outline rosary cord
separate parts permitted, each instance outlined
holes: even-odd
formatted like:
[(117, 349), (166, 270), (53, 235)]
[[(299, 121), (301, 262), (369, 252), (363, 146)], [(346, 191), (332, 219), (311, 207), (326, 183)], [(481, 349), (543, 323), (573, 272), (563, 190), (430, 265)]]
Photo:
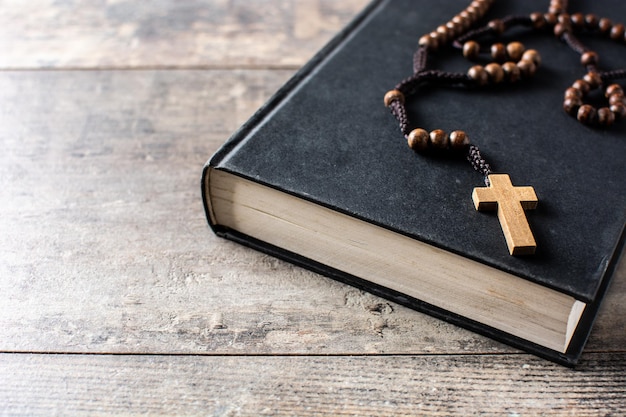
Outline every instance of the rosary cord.
[(426, 68), (427, 64), (428, 56), (428, 49), (424, 46), (420, 46), (414, 55), (413, 63), (413, 67), (414, 75), (422, 71)]
[(477, 146), (475, 145), (470, 145), (468, 149), (467, 158), (473, 168), (484, 176), (485, 185), (489, 186), (490, 184), (488, 177), (488, 175), (492, 173), (490, 165), (486, 161), (482, 156)]
[(626, 78), (626, 69), (620, 69), (618, 70), (606, 71), (601, 73), (600, 75), (603, 81), (607, 82), (619, 79)]

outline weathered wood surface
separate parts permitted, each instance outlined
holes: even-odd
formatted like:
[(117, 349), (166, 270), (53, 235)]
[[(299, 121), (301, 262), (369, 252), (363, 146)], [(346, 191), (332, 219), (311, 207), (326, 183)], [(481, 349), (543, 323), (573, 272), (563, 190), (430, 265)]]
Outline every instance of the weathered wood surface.
[(0, 68), (127, 68), (166, 67), (170, 68), (209, 67), (300, 67), (358, 11), (370, 0), (304, 0), (256, 1), (218, 0), (164, 0), (156, 2), (133, 0), (98, 1), (6, 0), (0, 2)]
[[(609, 415), (625, 408), (626, 266), (623, 262), (602, 309), (578, 372), (545, 362), (498, 343), (215, 237), (208, 229), (201, 206), (199, 179), (202, 164), (323, 42), (366, 2), (294, 1), (278, 2), (195, 1), (187, 2), (0, 2), (0, 41), (7, 52), (0, 61), (0, 167), (0, 353), (0, 415), (110, 414), (312, 415), (316, 414), (407, 415), (427, 411), (440, 415), (485, 413), (505, 415)], [(185, 50), (184, 39), (206, 39), (205, 49)], [(132, 26), (140, 40), (133, 55), (125, 37)]]
[(12, 382), (0, 385), (0, 398), (9, 399), (4, 404), (5, 414), (13, 416), (60, 415), (118, 415), (309, 416), (338, 416), (342, 415), (375, 416), (455, 415), (524, 416), (571, 416), (622, 415), (626, 392), (625, 353), (617, 354), (590, 354), (578, 373), (527, 355), (407, 356), (235, 356), (221, 357), (199, 356), (21, 355), (0, 355), (0, 372)]

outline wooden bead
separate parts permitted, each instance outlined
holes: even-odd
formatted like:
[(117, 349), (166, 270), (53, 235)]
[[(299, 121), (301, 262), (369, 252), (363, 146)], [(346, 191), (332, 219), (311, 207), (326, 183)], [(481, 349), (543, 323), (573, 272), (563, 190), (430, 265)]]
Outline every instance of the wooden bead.
[(397, 90), (394, 89), (387, 92), (384, 97), (384, 103), (386, 107), (390, 106), (392, 102), (396, 101), (400, 101), (401, 104), (404, 104), (405, 100), (404, 95), (401, 91)]
[(569, 14), (567, 13), (561, 13), (559, 14), (558, 15), (558, 22), (563, 24), (570, 25), (571, 25), (571, 18)]
[(616, 104), (610, 106), (610, 110), (614, 113), (616, 118), (622, 119), (626, 118), (626, 105), (622, 104)]
[(622, 24), (615, 24), (610, 31), (609, 35), (612, 40), (621, 41), (624, 36), (626, 30), (624, 25)]
[(540, 30), (546, 27), (546, 21), (543, 14), (539, 12), (533, 12), (535, 13), (531, 13), (530, 18), (534, 29)]
[(593, 124), (596, 119), (596, 110), (593, 106), (586, 104), (582, 104), (578, 110), (577, 115), (577, 119), (581, 122), (585, 124)]
[(457, 130), (450, 133), (449, 138), (450, 145), (453, 150), (460, 150), (468, 146), (470, 142), (469, 138), (464, 131)]
[(570, 24), (562, 23), (558, 22), (554, 27), (554, 34), (556, 37), (560, 37), (564, 35), (567, 32), (571, 31), (571, 27)]
[(564, 6), (562, 2), (553, 0), (550, 3), (549, 9), (549, 13), (560, 14), (558, 13), (563, 13), (564, 9)]
[(593, 14), (589, 14), (585, 15), (585, 27), (589, 30), (594, 30), (598, 28), (599, 22), (599, 18), (597, 15)]
[(444, 149), (448, 147), (449, 141), (448, 134), (447, 136), (446, 132), (440, 129), (437, 129), (430, 132), (430, 142), (432, 146), (439, 149)]
[(476, 65), (471, 67), (468, 71), (468, 76), (475, 81), (480, 85), (486, 85), (488, 82), (488, 75), (483, 66), (479, 65)]
[(500, 35), (504, 32), (505, 28), (504, 22), (502, 20), (498, 19), (494, 19), (488, 23), (488, 26), (495, 35)]
[(429, 138), (429, 134), (425, 129), (418, 128), (411, 131), (407, 137), (407, 142), (409, 147), (414, 150), (418, 151), (422, 151), (428, 149)]
[(504, 72), (501, 65), (496, 63), (490, 63), (484, 67), (486, 72), (487, 72), (488, 76), (490, 82), (495, 84), (500, 83), (504, 80)]
[(522, 77), (526, 78), (530, 77), (534, 75), (536, 71), (536, 65), (531, 61), (526, 60), (522, 60), (517, 63), (517, 66), (519, 69)]
[(607, 18), (601, 18), (598, 23), (598, 27), (601, 33), (604, 34), (608, 35), (610, 32), (613, 26), (613, 24), (611, 20)]
[(491, 46), (491, 55), (495, 62), (505, 62), (507, 59), (507, 54), (505, 45), (502, 43), (496, 43)]
[(580, 90), (583, 95), (585, 95), (589, 92), (591, 88), (589, 84), (585, 81), (581, 79), (577, 79), (572, 85), (572, 87), (577, 89)]
[(523, 60), (527, 60), (531, 61), (538, 67), (541, 63), (541, 57), (538, 51), (537, 51), (533, 49), (529, 49), (524, 52), (521, 59)]
[(470, 40), (470, 41), (465, 42), (463, 46), (463, 56), (468, 59), (470, 60), (474, 60), (478, 58), (480, 51), (480, 45), (475, 41)]
[(584, 52), (581, 56), (581, 60), (580, 61), (583, 66), (594, 65), (598, 65), (599, 61), (599, 57), (597, 53), (593, 51), (586, 51), (588, 52)]
[(569, 97), (571, 98), (565, 98), (564, 102), (563, 103), (563, 108), (565, 112), (573, 116), (575, 116), (577, 113), (579, 109), (582, 104), (582, 100), (579, 98), (573, 97)]
[(623, 94), (624, 92), (621, 86), (620, 85), (615, 83), (616, 84), (612, 84), (606, 87), (605, 91), (605, 95), (607, 98), (612, 95), (617, 93), (621, 93)]
[(502, 68), (504, 72), (505, 78), (506, 81), (511, 83), (516, 82), (520, 79), (521, 73), (520, 75), (520, 70), (514, 62), (509, 61), (502, 64)]
[(463, 30), (463, 28), (458, 24), (452, 21), (446, 22), (446, 26), (449, 30), (453, 37), (456, 37), (462, 34)]
[(614, 93), (609, 96), (608, 100), (610, 105), (621, 104), (626, 104), (625, 97), (623, 93)]
[(468, 22), (468, 27), (469, 27), (474, 23), (474, 19), (473, 15), (468, 12), (467, 10), (463, 10), (463, 11), (459, 13), (459, 17), (460, 16)]
[(546, 13), (548, 14), (544, 14), (544, 18), (547, 24), (547, 25), (552, 26), (556, 25), (558, 22), (558, 18), (556, 14), (552, 13)]
[(615, 115), (614, 114), (610, 109), (606, 107), (603, 107), (597, 110), (597, 121), (600, 126), (602, 126), (606, 127), (610, 126), (614, 123), (615, 119)]
[(564, 98), (566, 99), (569, 98), (576, 98), (581, 99), (583, 95), (581, 91), (578, 89), (571, 87), (570, 87), (565, 90)]
[(432, 38), (427, 34), (428, 35), (424, 35), (419, 39), (418, 44), (425, 47), (430, 51), (434, 51), (438, 49), (439, 43), (437, 39)]
[(469, 26), (468, 22), (459, 15), (457, 15), (452, 18), (452, 22), (458, 25), (462, 28), (463, 31), (467, 30), (469, 27)]
[(523, 54), (525, 49), (523, 44), (519, 42), (512, 42), (508, 44), (507, 44), (506, 48), (509, 58), (513, 61), (519, 61), (521, 58)]
[(595, 88), (599, 87), (602, 83), (602, 79), (600, 75), (596, 72), (595, 71), (591, 71), (586, 74), (583, 78), (590, 86), (591, 88)]
[(445, 44), (446, 43), (444, 37), (439, 34), (438, 32), (434, 31), (433, 31), (428, 34), (431, 38), (436, 40), (438, 47), (443, 47)]
[(576, 13), (570, 16), (572, 17), (570, 18), (572, 26), (575, 30), (580, 30), (584, 29), (585, 25), (585, 16), (581, 13)]
[(448, 29), (445, 25), (441, 25), (436, 28), (436, 32), (438, 35), (440, 39), (442, 44), (445, 44), (449, 42), (453, 37), (453, 35)]

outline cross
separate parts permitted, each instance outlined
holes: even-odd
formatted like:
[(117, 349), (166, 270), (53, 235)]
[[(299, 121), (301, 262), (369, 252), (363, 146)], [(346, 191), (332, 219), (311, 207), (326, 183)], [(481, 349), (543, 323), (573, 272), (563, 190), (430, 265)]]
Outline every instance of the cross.
[(490, 183), (489, 187), (480, 187), (474, 188), (472, 196), (476, 210), (497, 210), (497, 214), (511, 255), (527, 255), (534, 254), (536, 247), (536, 243), (523, 210), (536, 209), (538, 199), (532, 186), (517, 187), (513, 186), (508, 174), (489, 174), (488, 178)]

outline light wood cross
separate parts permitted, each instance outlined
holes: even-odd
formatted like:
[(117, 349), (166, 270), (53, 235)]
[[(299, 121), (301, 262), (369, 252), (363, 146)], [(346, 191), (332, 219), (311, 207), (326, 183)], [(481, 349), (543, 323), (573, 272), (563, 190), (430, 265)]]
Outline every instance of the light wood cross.
[(536, 247), (536, 243), (525, 215), (524, 210), (537, 208), (538, 199), (532, 186), (514, 187), (512, 184), (508, 174), (489, 174), (488, 178), (490, 182), (490, 187), (478, 187), (473, 190), (472, 199), (477, 210), (496, 210), (511, 255), (525, 255), (534, 254)]

